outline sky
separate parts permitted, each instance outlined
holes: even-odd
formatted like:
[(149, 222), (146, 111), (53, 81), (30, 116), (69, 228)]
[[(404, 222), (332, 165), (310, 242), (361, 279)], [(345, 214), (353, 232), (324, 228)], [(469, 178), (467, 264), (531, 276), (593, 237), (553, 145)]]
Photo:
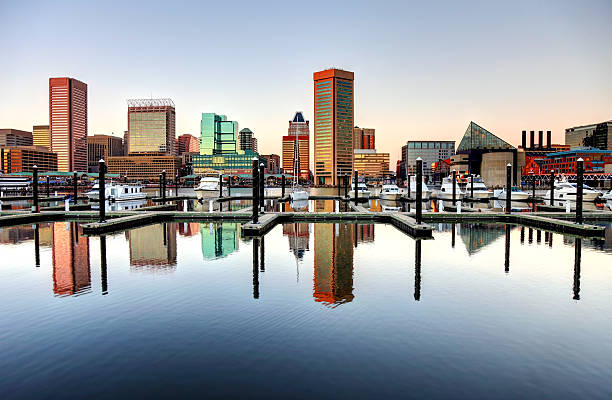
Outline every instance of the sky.
[(224, 114), (255, 132), (261, 153), (281, 153), (281, 140), (295, 111), (301, 110), (313, 126), (313, 72), (334, 66), (355, 72), (355, 125), (376, 129), (377, 151), (390, 153), (392, 170), (406, 140), (457, 140), (457, 145), (471, 120), (516, 146), (520, 143), (521, 130), (553, 130), (553, 143), (564, 143), (565, 127), (612, 120), (612, 1), (320, 1), (298, 2), (276, 1), (186, 1), (63, 1), (43, 2), (0, 0), (0, 128), (32, 129), (32, 125), (48, 124), (48, 77), (71, 76), (88, 84), (88, 134), (122, 134), (127, 128), (127, 103), (128, 98), (171, 98), (176, 105), (177, 135), (187, 133), (198, 136), (201, 112)]

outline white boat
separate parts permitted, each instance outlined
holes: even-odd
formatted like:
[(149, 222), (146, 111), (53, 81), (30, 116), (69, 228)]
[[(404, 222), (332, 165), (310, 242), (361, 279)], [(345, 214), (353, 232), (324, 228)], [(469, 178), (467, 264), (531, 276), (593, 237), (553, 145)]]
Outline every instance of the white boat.
[(383, 200), (398, 200), (401, 196), (399, 188), (396, 184), (383, 184), (382, 187), (380, 194), (380, 199)]
[(610, 190), (610, 191), (603, 195), (602, 196), (603, 199), (608, 201), (612, 201), (612, 190)]
[(400, 202), (396, 201), (385, 200), (381, 199), (380, 202), (381, 208), (383, 212), (396, 212), (401, 211), (402, 207)]
[[(523, 191), (517, 186), (512, 186), (511, 191), (511, 200), (525, 200), (529, 198), (530, 196), (529, 194)], [(506, 190), (504, 187), (499, 193), (496, 197), (500, 200), (505, 200), (506, 198)]]
[[(364, 199), (368, 199), (370, 196), (371, 192), (367, 188), (366, 184), (362, 182), (358, 182), (357, 185), (357, 191), (358, 197)], [(355, 196), (355, 185), (353, 182), (351, 185), (351, 189), (348, 194), (350, 198), (354, 198)]]
[[(444, 178), (443, 179), (440, 191), (438, 193), (438, 198), (445, 200), (452, 200), (453, 184), (452, 180), (452, 175)], [(454, 182), (455, 188), (455, 195), (456, 200), (460, 200), (465, 196), (465, 192), (461, 188), (457, 182)]]
[[(126, 184), (111, 182), (105, 184), (105, 191), (104, 198), (113, 201), (124, 201), (146, 199), (146, 193), (142, 191), (143, 187), (142, 185), (134, 184)], [(90, 191), (85, 194), (90, 199), (99, 199), (99, 184), (97, 181)]]
[(493, 196), (493, 192), (487, 188), (482, 179), (479, 175), (475, 175), (477, 176), (467, 177), (467, 183), (465, 189), (466, 196), (472, 196), (472, 184), (471, 182), (473, 178), (473, 198), (478, 199), (488, 199)]
[[(411, 197), (415, 195), (417, 186), (416, 180), (416, 176), (412, 175), (410, 178), (410, 191)], [(431, 191), (430, 190), (423, 180), (422, 179), (421, 184), (422, 198), (425, 199), (429, 197)]]
[[(576, 201), (577, 191), (577, 184), (568, 182), (565, 178), (563, 178), (555, 182), (554, 189), (554, 195), (556, 201), (558, 199), (563, 200), (571, 200)], [(583, 202), (592, 202), (598, 197), (602, 195), (600, 192), (588, 186), (583, 184)]]
[[(202, 176), (198, 185), (194, 189), (195, 192), (198, 199), (199, 200), (206, 198), (219, 197), (219, 187), (220, 173), (207, 173)], [(223, 189), (223, 195), (227, 195), (227, 189), (225, 186)]]
[(293, 200), (290, 202), (290, 206), (292, 210), (297, 211), (302, 211), (307, 209), (308, 207), (308, 199), (304, 199), (300, 200)]
[(301, 201), (308, 200), (309, 198), (309, 193), (302, 189), (298, 187), (298, 188), (290, 193), (290, 197), (292, 201)]

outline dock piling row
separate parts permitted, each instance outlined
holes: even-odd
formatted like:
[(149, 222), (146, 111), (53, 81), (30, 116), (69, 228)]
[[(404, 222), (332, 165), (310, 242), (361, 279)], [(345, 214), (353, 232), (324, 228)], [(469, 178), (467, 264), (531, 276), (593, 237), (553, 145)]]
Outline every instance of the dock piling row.
[(507, 169), (506, 190), (506, 208), (505, 213), (510, 215), (511, 211), (511, 202), (512, 184), (512, 180), (511, 182), (512, 176), (512, 166), (509, 162), (507, 165)]
[(35, 164), (32, 168), (33, 176), (32, 180), (33, 188), (33, 199), (32, 212), (36, 213), (39, 212), (38, 199), (38, 168)]
[(419, 156), (416, 161), (416, 169), (417, 167), (416, 176), (416, 220), (417, 224), (422, 224), (422, 160)]

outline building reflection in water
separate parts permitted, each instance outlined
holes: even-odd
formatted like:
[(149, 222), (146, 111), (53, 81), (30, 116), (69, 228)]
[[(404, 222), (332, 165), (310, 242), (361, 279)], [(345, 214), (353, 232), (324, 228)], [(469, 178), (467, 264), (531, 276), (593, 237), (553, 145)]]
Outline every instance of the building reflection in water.
[(91, 279), (89, 259), (89, 238), (81, 236), (80, 227), (76, 222), (54, 223), (53, 225), (52, 244), (53, 290), (56, 295), (73, 295), (85, 291), (91, 287)]
[(198, 223), (192, 223), (186, 222), (184, 223), (179, 223), (178, 226), (178, 231), (179, 235), (189, 237), (194, 236), (200, 232), (200, 224)]
[(126, 236), (129, 242), (130, 262), (133, 271), (153, 271), (157, 272), (174, 270), (176, 268), (177, 256), (177, 223), (164, 223), (160, 224), (155, 224), (133, 229), (126, 232)]
[(316, 301), (334, 307), (352, 301), (354, 297), (353, 292), (353, 237), (356, 224), (314, 224), (314, 287), (313, 296)]
[(296, 260), (302, 260), (305, 252), (309, 251), (310, 225), (307, 223), (287, 223), (283, 225), (283, 235), (288, 237), (290, 251), (294, 254)]
[(225, 257), (238, 250), (239, 246), (240, 230), (240, 224), (232, 223), (212, 222), (208, 224), (200, 224), (201, 244), (202, 255), (205, 260), (210, 260)]
[(475, 254), (496, 240), (504, 234), (506, 230), (506, 226), (510, 229), (509, 225), (503, 225), (493, 224), (489, 225), (469, 224), (460, 224), (460, 228), (458, 232), (467, 250), (469, 255)]

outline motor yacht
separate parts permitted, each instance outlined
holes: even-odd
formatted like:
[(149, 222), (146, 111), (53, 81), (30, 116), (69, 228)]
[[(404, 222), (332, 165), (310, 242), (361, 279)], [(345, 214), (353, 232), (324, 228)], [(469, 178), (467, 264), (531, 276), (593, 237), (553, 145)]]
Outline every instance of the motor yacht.
[(612, 201), (612, 190), (610, 190), (610, 191), (602, 195), (602, 199), (606, 200), (607, 201)]
[[(430, 190), (423, 180), (422, 179), (421, 184), (422, 198), (425, 199), (429, 197), (431, 192)], [(416, 177), (417, 176), (413, 175), (410, 178), (410, 192), (411, 196), (416, 193), (417, 185), (416, 181)]]
[[(198, 200), (206, 198), (218, 197), (219, 193), (220, 173), (208, 173), (201, 176), (199, 185), (194, 188)], [(224, 187), (222, 194), (225, 195), (227, 194), (227, 188)]]
[[(556, 201), (558, 199), (563, 200), (571, 200), (576, 201), (577, 191), (577, 184), (568, 182), (566, 179), (562, 179), (555, 182), (554, 189), (554, 195)], [(598, 197), (602, 195), (600, 192), (588, 186), (583, 184), (583, 202), (592, 202)]]
[(395, 184), (383, 184), (380, 193), (380, 199), (383, 200), (390, 200), (394, 201), (399, 199), (401, 196), (399, 187)]
[(397, 201), (387, 200), (380, 199), (381, 210), (384, 212), (396, 212), (401, 211), (402, 207), (401, 203)]
[[(452, 175), (447, 177), (443, 178), (442, 184), (439, 192), (438, 193), (438, 198), (445, 200), (452, 200), (453, 184)], [(458, 183), (459, 182), (454, 181), (455, 189), (455, 195), (456, 200), (460, 200), (465, 196), (465, 192)]]
[[(112, 181), (105, 185), (105, 191), (104, 198), (113, 201), (126, 201), (131, 200), (146, 199), (146, 193), (142, 191), (143, 186), (138, 184), (125, 184), (113, 182)], [(90, 199), (99, 199), (99, 184), (97, 181), (90, 191), (85, 194)]]
[(493, 192), (487, 188), (482, 179), (479, 175), (475, 175), (467, 178), (467, 183), (465, 187), (466, 196), (472, 197), (472, 178), (473, 180), (473, 198), (478, 199), (488, 199), (493, 196)]
[[(529, 193), (527, 193), (523, 191), (517, 186), (512, 186), (511, 191), (511, 200), (525, 200), (529, 198), (530, 197)], [(496, 197), (500, 200), (505, 200), (506, 198), (506, 190), (504, 187), (499, 193)]]
[[(362, 182), (358, 182), (357, 185), (357, 193), (359, 198), (367, 199), (369, 198), (371, 193), (369, 189), (367, 188), (366, 184)], [(350, 198), (354, 198), (355, 196), (355, 185), (353, 182), (351, 185), (351, 189), (348, 194)]]

